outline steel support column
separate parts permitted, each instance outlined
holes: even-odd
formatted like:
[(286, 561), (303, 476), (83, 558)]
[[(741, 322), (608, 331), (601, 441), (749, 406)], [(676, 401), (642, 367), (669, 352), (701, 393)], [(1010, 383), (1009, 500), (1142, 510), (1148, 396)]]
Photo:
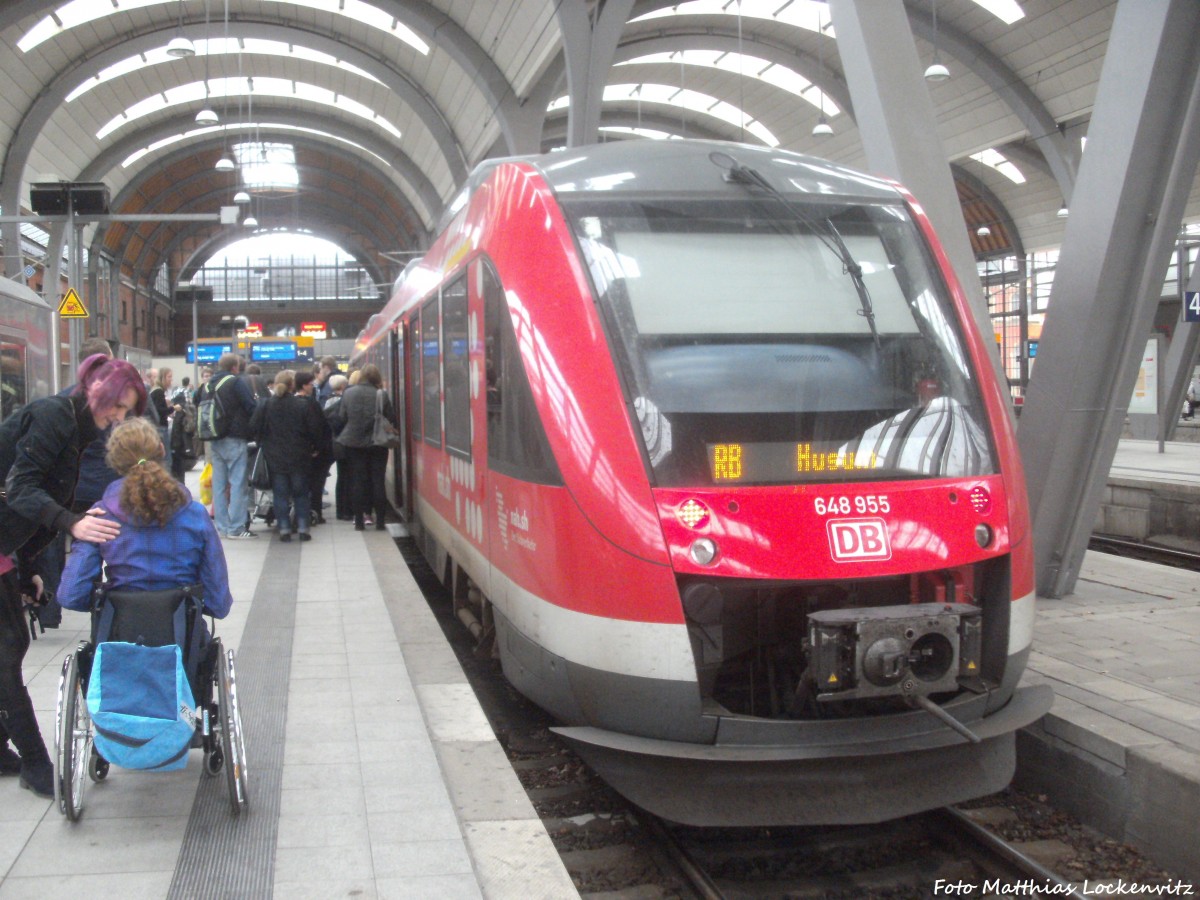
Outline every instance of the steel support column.
[[(978, 327), (986, 335), (992, 334), (992, 325), (946, 152), (938, 135), (936, 119), (905, 9), (901, 0), (829, 0), (839, 53), (847, 79), (870, 171), (893, 178), (905, 186), (921, 204), (938, 233), (957, 276), (971, 304)], [(998, 353), (992, 352), (992, 362), (1001, 384), (1007, 384)]]
[(1200, 30), (1200, 4), (1192, 0), (1164, 0), (1154, 3), (1120, 0), (1113, 23), (1091, 123), (1088, 148), (1081, 163), (1036, 363), (1020, 423), (1019, 438), (1032, 505), (1039, 594), (1057, 598), (1073, 591), (1119, 437), (1200, 152), (1200, 123), (1197, 118), (1198, 56), (1193, 39)]

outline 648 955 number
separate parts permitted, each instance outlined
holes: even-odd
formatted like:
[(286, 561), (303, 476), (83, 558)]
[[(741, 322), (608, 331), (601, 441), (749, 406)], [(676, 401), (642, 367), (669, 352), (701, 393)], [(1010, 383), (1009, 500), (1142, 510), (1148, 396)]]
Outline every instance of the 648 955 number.
[(890, 503), (887, 495), (857, 495), (853, 496), (841, 495), (843, 496), (819, 497), (814, 499), (814, 509), (817, 515), (877, 514), (890, 512)]

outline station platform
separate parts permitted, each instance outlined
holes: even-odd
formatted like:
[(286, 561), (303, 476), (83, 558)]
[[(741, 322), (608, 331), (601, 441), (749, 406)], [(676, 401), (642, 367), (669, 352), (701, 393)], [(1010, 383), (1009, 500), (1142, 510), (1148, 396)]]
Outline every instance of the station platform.
[[(1164, 443), (1161, 453), (1157, 440), (1122, 439), (1119, 443), (1093, 528), (1096, 533), (1193, 552), (1200, 552), (1200, 441), (1176, 441)], [(1196, 430), (1192, 422), (1181, 423), (1176, 433)]]
[[(223, 542), (236, 601), (231, 614), (215, 624), (218, 637), (237, 650), (237, 682), (247, 745), (251, 807), (239, 817), (232, 816), (224, 775), (203, 776), (200, 750), (192, 751), (187, 769), (166, 774), (113, 769), (102, 784), (86, 784), (83, 817), (69, 823), (52, 802), (19, 788), (15, 777), (0, 780), (0, 898), (334, 898), (559, 898), (579, 896), (390, 534), (329, 519), (307, 544), (282, 544), (258, 521), (259, 539)], [(48, 746), (52, 746), (57, 686), (63, 657), (87, 636), (88, 616), (67, 611), (61, 627), (39, 636), (26, 657), (24, 672)]]

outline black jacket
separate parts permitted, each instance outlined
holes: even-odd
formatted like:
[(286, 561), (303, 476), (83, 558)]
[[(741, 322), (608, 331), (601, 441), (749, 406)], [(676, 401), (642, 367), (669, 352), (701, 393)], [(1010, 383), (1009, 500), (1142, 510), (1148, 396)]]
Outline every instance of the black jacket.
[(254, 439), (254, 431), (251, 426), (250, 422), (256, 408), (255, 400), (250, 388), (243, 379), (236, 375), (227, 379), (232, 373), (224, 370), (213, 374), (205, 391), (210, 387), (215, 387), (229, 424), (225, 436), (248, 440)]
[(55, 532), (71, 528), (83, 516), (69, 511), (78, 476), (80, 451), (99, 435), (84, 396), (80, 394), (68, 397), (56, 396), (34, 401), (6, 419), (0, 427), (0, 475), (4, 480), (4, 496), (0, 500), (0, 552), (10, 554), (21, 548), (23, 555), (33, 556), (54, 538)]
[(264, 402), (255, 413), (253, 424), (272, 474), (285, 472), (310, 471), (316, 454), (321, 450), (327, 424), (312, 399), (292, 394), (281, 397), (272, 397)]
[[(335, 413), (337, 419), (345, 423), (338, 434), (337, 442), (347, 447), (362, 448), (373, 446), (373, 436), (376, 406), (376, 394), (379, 389), (368, 383), (362, 383), (346, 389)], [(394, 411), (389, 397), (383, 392), (383, 413), (390, 421), (394, 421)]]

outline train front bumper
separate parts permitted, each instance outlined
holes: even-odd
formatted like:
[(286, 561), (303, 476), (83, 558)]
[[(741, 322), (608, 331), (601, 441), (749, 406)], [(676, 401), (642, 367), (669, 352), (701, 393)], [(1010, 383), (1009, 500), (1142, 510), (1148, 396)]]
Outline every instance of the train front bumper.
[(810, 721), (720, 717), (715, 744), (698, 744), (646, 738), (589, 727), (554, 727), (604, 780), (632, 802), (668, 820), (691, 825), (724, 826), (848, 824), (883, 821), (993, 793), (1007, 787), (1015, 770), (1015, 732), (1041, 718), (1052, 706), (1053, 692), (1047, 684), (1018, 688), (1005, 706), (984, 717), (985, 697), (967, 697), (944, 708), (981, 739), (974, 744), (925, 711), (853, 719)]

